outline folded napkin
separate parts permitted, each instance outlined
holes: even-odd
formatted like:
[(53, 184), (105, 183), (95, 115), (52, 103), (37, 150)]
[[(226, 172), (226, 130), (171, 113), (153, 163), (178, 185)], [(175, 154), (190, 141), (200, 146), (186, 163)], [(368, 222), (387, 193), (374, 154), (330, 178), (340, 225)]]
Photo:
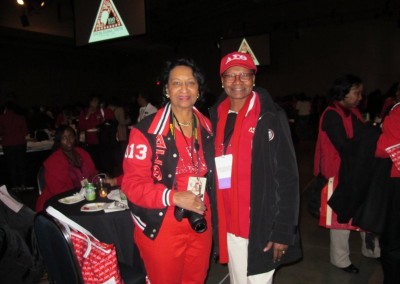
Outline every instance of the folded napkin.
[(119, 189), (113, 189), (115, 190), (111, 190), (107, 197), (112, 200), (118, 201), (124, 203), (122, 204), (128, 205), (127, 199), (125, 194)]
[(84, 187), (82, 187), (79, 192), (78, 192), (73, 195), (78, 196), (76, 195), (84, 197), (86, 196), (86, 191)]
[(116, 201), (113, 202), (104, 204), (104, 209), (103, 209), (105, 213), (107, 213), (119, 211), (123, 211), (129, 208), (127, 205), (122, 202)]
[(9, 193), (5, 185), (4, 185), (0, 187), (0, 200), (8, 207), (16, 213), (18, 213), (21, 209), (23, 206), (23, 204), (14, 199)]

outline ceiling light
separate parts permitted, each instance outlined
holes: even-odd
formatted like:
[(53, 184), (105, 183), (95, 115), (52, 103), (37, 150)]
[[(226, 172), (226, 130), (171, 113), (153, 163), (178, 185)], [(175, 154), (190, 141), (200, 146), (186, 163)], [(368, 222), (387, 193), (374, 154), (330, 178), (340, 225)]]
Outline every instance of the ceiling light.
[(23, 0), (17, 0), (17, 3), (20, 5), (24, 5), (25, 4)]

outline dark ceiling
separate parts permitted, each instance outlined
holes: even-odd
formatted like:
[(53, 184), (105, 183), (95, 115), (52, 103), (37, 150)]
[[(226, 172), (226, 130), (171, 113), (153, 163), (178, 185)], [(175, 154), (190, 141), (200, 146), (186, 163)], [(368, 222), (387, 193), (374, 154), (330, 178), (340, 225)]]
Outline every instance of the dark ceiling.
[[(173, 45), (176, 41), (191, 40), (217, 40), (222, 37), (232, 37), (240, 35), (248, 35), (290, 29), (326, 25), (343, 21), (355, 21), (373, 17), (400, 15), (400, 1), (394, 0), (255, 0), (145, 0), (146, 6), (147, 30), (146, 35), (118, 41), (109, 45), (117, 46), (134, 42), (136, 46), (148, 48), (165, 45)], [(47, 0), (46, 7), (33, 6), (29, 9), (24, 9), (17, 5), (15, 0), (0, 0), (0, 26), (9, 29), (15, 29), (73, 39), (74, 35), (74, 28), (73, 0)], [(30, 25), (23, 27), (20, 16), (26, 14)]]

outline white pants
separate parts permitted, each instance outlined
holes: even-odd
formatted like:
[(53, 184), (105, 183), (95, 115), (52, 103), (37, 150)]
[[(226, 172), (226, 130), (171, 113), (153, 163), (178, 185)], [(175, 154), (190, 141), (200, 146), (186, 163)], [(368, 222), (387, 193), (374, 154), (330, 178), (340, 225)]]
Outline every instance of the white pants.
[(228, 252), (229, 258), (228, 267), (230, 275), (230, 284), (272, 284), (273, 280), (274, 270), (264, 273), (255, 275), (247, 276), (248, 243), (248, 239), (241, 238), (229, 233), (228, 232), (227, 237)]
[[(349, 245), (350, 230), (344, 230), (330, 229), (330, 260), (332, 264), (340, 268), (344, 268), (350, 265), (351, 261), (349, 257), (350, 252)], [(364, 256), (369, 257), (375, 258), (380, 257), (380, 251), (379, 242), (377, 238), (375, 238), (375, 251), (367, 250), (365, 242), (365, 232), (360, 233), (362, 240), (362, 246), (361, 251)]]

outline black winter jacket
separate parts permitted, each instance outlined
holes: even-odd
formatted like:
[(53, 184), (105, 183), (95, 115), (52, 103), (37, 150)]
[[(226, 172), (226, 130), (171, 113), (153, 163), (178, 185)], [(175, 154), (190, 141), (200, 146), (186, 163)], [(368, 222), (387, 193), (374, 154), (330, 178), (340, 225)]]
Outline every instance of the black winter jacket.
[[(268, 272), (283, 264), (295, 261), (301, 258), (300, 240), (298, 232), (299, 202), (299, 178), (296, 158), (288, 122), (285, 112), (275, 104), (267, 91), (261, 88), (254, 88), (255, 92), (259, 95), (261, 106), (260, 116), (254, 133), (252, 155), (251, 199), (250, 226), (248, 253), (248, 276)], [(269, 241), (290, 245), (287, 252), (280, 262), (273, 262), (273, 248), (265, 253), (263, 249)], [(210, 110), (210, 116), (215, 134), (218, 120), (217, 113), (217, 106), (228, 96), (224, 93)]]

